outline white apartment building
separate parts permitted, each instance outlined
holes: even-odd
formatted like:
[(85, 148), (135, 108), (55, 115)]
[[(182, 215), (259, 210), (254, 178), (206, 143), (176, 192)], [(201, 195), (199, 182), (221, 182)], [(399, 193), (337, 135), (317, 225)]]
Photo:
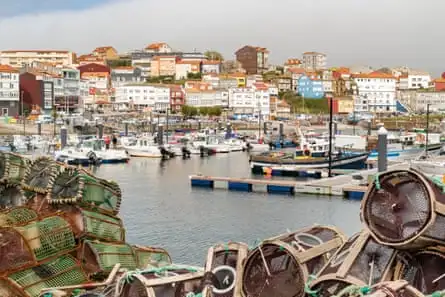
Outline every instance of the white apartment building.
[(258, 116), (260, 113), (262, 119), (268, 119), (270, 112), (270, 94), (268, 89), (256, 90), (252, 88), (229, 88), (229, 106), (232, 110), (235, 115), (246, 116)]
[(190, 106), (197, 107), (216, 107), (214, 106), (227, 107), (229, 104), (229, 93), (224, 90), (200, 90), (192, 88), (193, 89), (185, 89), (185, 104)]
[(396, 78), (388, 74), (376, 72), (374, 72), (367, 74), (358, 74), (351, 76), (356, 84), (358, 94), (354, 96), (354, 111), (359, 112), (391, 113), (396, 111)]
[(427, 110), (427, 105), (430, 104), (430, 111), (441, 111), (441, 112), (445, 111), (445, 92), (432, 92), (424, 91), (426, 92), (419, 91), (413, 94), (415, 94), (414, 106), (412, 106), (415, 111), (420, 112), (426, 112)]
[(115, 94), (115, 102), (118, 110), (139, 109), (137, 110), (148, 109), (158, 112), (164, 112), (169, 108), (170, 104), (170, 88), (165, 86), (159, 86), (144, 84), (132, 84), (134, 85), (121, 86), (116, 88)]
[(306, 52), (304, 53), (303, 54), (303, 68), (307, 71), (317, 71), (315, 70), (325, 69), (327, 64), (327, 58), (325, 54), (317, 52)]
[(19, 100), (20, 96), (19, 92), (20, 88), (19, 83), (19, 71), (7, 65), (0, 65), (0, 109), (1, 111), (0, 116), (14, 116), (18, 115), (19, 111)]
[(399, 89), (407, 90), (408, 89), (419, 89), (423, 88), (424, 89), (432, 87), (432, 81), (431, 77), (428, 73), (424, 72), (414, 71), (410, 71), (406, 74), (404, 74), (399, 77)]
[(0, 64), (8, 64), (14, 67), (19, 67), (24, 66), (30, 64), (34, 62), (41, 62), (50, 63), (56, 65), (64, 65), (69, 66), (73, 64), (74, 60), (74, 53), (70, 51), (56, 50), (9, 50), (5, 51), (0, 51)]

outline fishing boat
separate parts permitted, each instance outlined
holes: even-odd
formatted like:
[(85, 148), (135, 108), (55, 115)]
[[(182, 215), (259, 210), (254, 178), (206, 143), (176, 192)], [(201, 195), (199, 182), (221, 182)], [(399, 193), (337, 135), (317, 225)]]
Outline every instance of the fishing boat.
[(246, 150), (244, 143), (240, 139), (232, 138), (228, 138), (230, 139), (226, 139), (223, 143), (229, 146), (229, 148), (231, 152), (242, 151)]
[(155, 143), (153, 138), (149, 137), (141, 137), (136, 140), (136, 142), (123, 147), (129, 156), (134, 157), (158, 158), (168, 158), (176, 156), (171, 150), (169, 145), (158, 145)]
[(201, 147), (201, 146), (205, 148), (216, 152), (217, 153), (228, 153), (231, 151), (229, 145), (225, 144), (223, 139), (214, 135), (204, 135), (200, 134), (202, 135), (197, 135), (193, 140), (193, 145), (196, 147)]
[(87, 153), (80, 151), (76, 148), (72, 147), (67, 147), (60, 150), (54, 152), (54, 160), (65, 163), (69, 165), (75, 165), (88, 166), (92, 164), (94, 165), (98, 165), (101, 163), (101, 159), (96, 156), (98, 155), (87, 155)]
[(129, 161), (129, 157), (127, 153), (123, 150), (110, 149), (106, 149), (106, 146), (104, 140), (96, 139), (90, 139), (81, 142), (77, 147), (79, 151), (85, 153), (90, 158), (95, 159), (97, 158), (101, 160), (101, 163), (111, 164), (118, 163), (125, 163)]

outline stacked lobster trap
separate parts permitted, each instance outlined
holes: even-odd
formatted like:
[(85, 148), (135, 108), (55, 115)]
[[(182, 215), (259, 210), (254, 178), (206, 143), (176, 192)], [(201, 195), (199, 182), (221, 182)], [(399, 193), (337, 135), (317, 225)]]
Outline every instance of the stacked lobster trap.
[(82, 169), (63, 164), (46, 157), (40, 157), (32, 161), (19, 155), (0, 152), (0, 297), (77, 296), (101, 296), (103, 289), (114, 290), (118, 275), (128, 270), (157, 268), (171, 264), (170, 256), (164, 249), (126, 244), (125, 229), (122, 220), (118, 217), (122, 196), (120, 188), (116, 183), (99, 178)]

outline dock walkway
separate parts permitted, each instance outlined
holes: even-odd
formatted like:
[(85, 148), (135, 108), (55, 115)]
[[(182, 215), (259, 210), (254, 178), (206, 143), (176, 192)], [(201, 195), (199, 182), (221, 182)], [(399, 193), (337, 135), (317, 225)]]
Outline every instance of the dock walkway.
[[(299, 193), (321, 195), (336, 196), (340, 196), (351, 199), (362, 199), (363, 196), (367, 189), (367, 186), (361, 186), (359, 181), (370, 181), (377, 172), (377, 168), (354, 172), (329, 178), (325, 178), (317, 180), (307, 181), (275, 180), (242, 178), (220, 177), (197, 175), (190, 175), (191, 187), (201, 187), (215, 189), (226, 189), (232, 191), (256, 192), (260, 193), (281, 194), (295, 195)], [(387, 166), (389, 170), (401, 170), (409, 168), (409, 164), (405, 162)], [(355, 176), (362, 176), (357, 180)]]

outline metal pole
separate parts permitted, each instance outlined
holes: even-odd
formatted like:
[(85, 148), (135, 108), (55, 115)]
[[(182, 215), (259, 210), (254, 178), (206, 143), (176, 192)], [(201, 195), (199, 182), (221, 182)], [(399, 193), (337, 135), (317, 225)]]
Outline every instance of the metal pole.
[(168, 134), (169, 128), (168, 123), (169, 125), (168, 121), (169, 123), (169, 114), (168, 112), (169, 108), (167, 108), (166, 113), (166, 144), (168, 144)]
[(259, 104), (259, 113), (258, 118), (259, 122), (258, 131), (259, 134), (258, 139), (262, 138), (261, 137), (261, 108)]
[(378, 152), (378, 172), (382, 172), (387, 170), (387, 130), (382, 126), (381, 126), (378, 131), (378, 148), (377, 146)]
[(429, 110), (430, 104), (427, 104), (426, 122), (426, 133), (425, 150), (425, 156), (429, 155), (428, 154), (428, 148), (429, 132)]
[(24, 96), (23, 98), (24, 91), (21, 91), (21, 112), (23, 123), (23, 135), (26, 135), (26, 121), (24, 113)]
[(333, 126), (332, 128), (333, 122), (333, 101), (331, 97), (329, 102), (330, 104), (329, 113), (330, 111), (329, 118), (329, 149), (328, 156), (329, 160), (328, 173), (328, 177), (332, 177), (332, 134)]
[(355, 137), (355, 129), (356, 123), (355, 112), (355, 108), (353, 111), (353, 134)]

